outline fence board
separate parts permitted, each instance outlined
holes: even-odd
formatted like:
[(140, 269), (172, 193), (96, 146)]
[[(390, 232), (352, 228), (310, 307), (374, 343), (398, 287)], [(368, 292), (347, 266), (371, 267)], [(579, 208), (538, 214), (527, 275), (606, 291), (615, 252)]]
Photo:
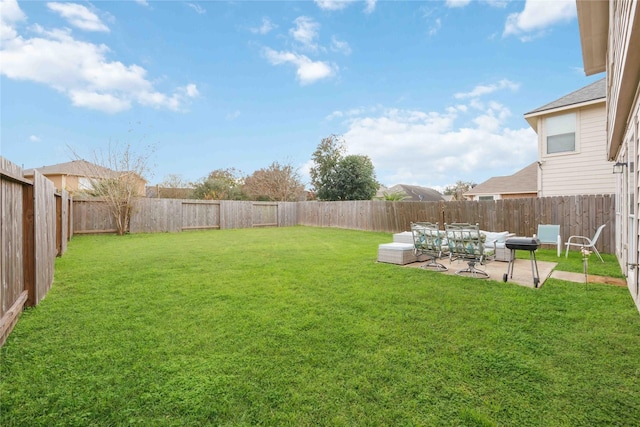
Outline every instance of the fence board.
[(140, 198), (136, 200), (131, 216), (129, 229), (131, 233), (175, 232), (182, 231), (182, 204), (181, 200), (173, 199), (158, 199)]
[(54, 273), (54, 264), (57, 253), (56, 242), (56, 221), (55, 188), (53, 182), (48, 179), (35, 170), (33, 179), (34, 183), (34, 232), (37, 237), (35, 248), (36, 269), (35, 284), (35, 292), (33, 304), (37, 304), (43, 299), (50, 288), (53, 281)]
[[(23, 252), (23, 202), (22, 183), (8, 179), (3, 175), (0, 181), (1, 216), (0, 233), (0, 242), (2, 250), (0, 254), (0, 318), (6, 315), (24, 289)], [(6, 163), (3, 158), (3, 162), (0, 166), (1, 170), (9, 173), (16, 172), (11, 165)]]
[(182, 230), (209, 229), (220, 229), (220, 201), (192, 200), (182, 200)]
[(253, 202), (247, 201), (232, 201), (224, 200), (220, 202), (220, 217), (221, 229), (250, 228), (253, 226), (253, 217), (252, 210)]
[(274, 226), (278, 226), (278, 203), (268, 202), (252, 202), (251, 210), (252, 220), (252, 226), (255, 227)]
[(58, 252), (64, 252), (67, 236), (64, 232), (64, 223), (68, 224), (65, 207), (57, 199), (68, 201), (64, 192), (57, 196), (52, 182), (39, 173), (35, 173), (33, 180), (24, 179), (22, 169), (5, 159), (0, 157), (0, 322), (0, 346), (4, 343), (15, 324), (25, 305), (35, 305), (45, 297), (53, 282), (55, 257)]
[(72, 221), (74, 234), (97, 233), (116, 233), (117, 231), (115, 220), (110, 214), (107, 203), (103, 201), (94, 199), (74, 199)]

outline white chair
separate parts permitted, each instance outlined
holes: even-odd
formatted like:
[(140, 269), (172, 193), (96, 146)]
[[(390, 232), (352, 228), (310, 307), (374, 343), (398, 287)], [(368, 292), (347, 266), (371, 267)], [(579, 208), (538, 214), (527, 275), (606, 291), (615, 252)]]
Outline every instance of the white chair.
[[(602, 224), (597, 230), (594, 236), (590, 239), (584, 236), (570, 236), (568, 240), (565, 244), (567, 247), (565, 256), (568, 257), (569, 246), (576, 246), (581, 248), (586, 248), (596, 253), (596, 254), (603, 263), (604, 261), (595, 246), (600, 235), (602, 231), (606, 224)], [(577, 242), (572, 242), (573, 238), (579, 241)]]
[(542, 244), (548, 244), (557, 246), (557, 256), (560, 257), (562, 249), (562, 246), (560, 232), (560, 225), (543, 224), (539, 224), (537, 231), (537, 237)]

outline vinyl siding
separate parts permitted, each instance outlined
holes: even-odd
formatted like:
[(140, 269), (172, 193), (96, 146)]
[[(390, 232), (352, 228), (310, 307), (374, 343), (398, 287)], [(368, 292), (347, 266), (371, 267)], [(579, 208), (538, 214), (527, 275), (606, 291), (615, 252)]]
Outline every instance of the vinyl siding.
[[(539, 132), (539, 151), (540, 158), (543, 162), (541, 170), (541, 197), (577, 195), (582, 194), (611, 194), (615, 192), (615, 178), (612, 172), (612, 163), (607, 161), (606, 148), (606, 116), (605, 103), (577, 109), (576, 128), (576, 152), (547, 155), (546, 150), (544, 126), (544, 120), (542, 120), (542, 132)], [(567, 110), (562, 113), (569, 113), (576, 110)]]

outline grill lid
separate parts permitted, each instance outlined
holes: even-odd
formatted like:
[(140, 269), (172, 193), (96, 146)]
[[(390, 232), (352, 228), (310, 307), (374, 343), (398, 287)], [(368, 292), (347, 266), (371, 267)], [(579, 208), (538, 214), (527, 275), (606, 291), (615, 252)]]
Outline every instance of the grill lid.
[(539, 239), (530, 237), (512, 237), (514, 238), (509, 238), (505, 240), (505, 245), (508, 249), (525, 250), (533, 251), (538, 249), (540, 245)]

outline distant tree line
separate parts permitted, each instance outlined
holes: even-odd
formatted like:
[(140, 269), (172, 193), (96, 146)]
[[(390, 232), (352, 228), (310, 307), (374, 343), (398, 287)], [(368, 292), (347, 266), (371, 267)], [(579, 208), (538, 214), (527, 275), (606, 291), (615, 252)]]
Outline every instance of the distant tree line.
[[(375, 198), (380, 185), (376, 179), (375, 168), (369, 157), (365, 155), (347, 155), (347, 143), (341, 136), (331, 135), (322, 139), (311, 157), (312, 165), (310, 169), (311, 189), (307, 194), (298, 169), (289, 162), (274, 162), (269, 166), (246, 176), (235, 168), (217, 169), (195, 183), (186, 183), (177, 175), (168, 175), (160, 185), (163, 189), (163, 198), (173, 193), (167, 189), (193, 188), (189, 197), (197, 199), (220, 200), (296, 201), (306, 199), (313, 199), (333, 201), (346, 200), (370, 200)], [(463, 194), (475, 186), (472, 182), (459, 181), (445, 188), (444, 194), (451, 196), (452, 200), (464, 200)], [(389, 194), (385, 193), (376, 198), (389, 201), (399, 201), (408, 198), (406, 194), (399, 192)]]
[[(298, 169), (288, 162), (281, 163), (276, 161), (269, 166), (245, 176), (235, 168), (215, 169), (196, 183), (187, 183), (178, 174), (167, 175), (162, 183), (156, 187), (158, 197), (184, 198), (187, 193), (189, 198), (219, 200), (297, 201), (303, 199), (315, 199), (332, 201), (347, 200), (372, 200), (381, 186), (376, 179), (374, 165), (367, 155), (347, 155), (347, 144), (341, 136), (332, 135), (322, 139), (311, 157), (312, 165), (310, 169), (311, 190), (307, 195)], [(149, 170), (149, 159), (155, 148), (148, 147), (140, 152), (135, 152), (130, 144), (119, 146), (115, 144), (106, 149), (94, 152), (94, 163), (86, 163), (93, 168), (84, 173), (91, 178), (89, 195), (103, 198), (118, 226), (118, 234), (124, 234), (128, 228), (131, 213), (138, 195), (138, 187)], [(463, 200), (463, 194), (471, 189), (475, 183), (459, 181), (445, 189), (445, 194), (450, 194), (453, 200)], [(407, 199), (406, 193), (384, 193), (380, 199), (394, 201)], [(162, 197), (159, 191), (162, 186)]]
[(334, 200), (371, 200), (380, 186), (376, 180), (374, 166), (370, 159), (363, 155), (346, 155), (346, 142), (335, 134), (321, 140), (312, 157), (313, 166), (310, 171), (312, 189), (307, 194), (298, 169), (289, 162), (273, 162), (270, 166), (258, 170), (247, 176), (235, 168), (217, 169), (212, 171), (205, 177), (194, 183), (187, 183), (178, 175), (167, 175), (164, 180), (158, 187), (162, 188), (161, 196), (157, 193), (157, 197), (168, 197), (172, 194), (180, 194), (177, 189), (192, 188), (189, 197), (197, 199), (214, 200), (296, 201), (305, 199)]

